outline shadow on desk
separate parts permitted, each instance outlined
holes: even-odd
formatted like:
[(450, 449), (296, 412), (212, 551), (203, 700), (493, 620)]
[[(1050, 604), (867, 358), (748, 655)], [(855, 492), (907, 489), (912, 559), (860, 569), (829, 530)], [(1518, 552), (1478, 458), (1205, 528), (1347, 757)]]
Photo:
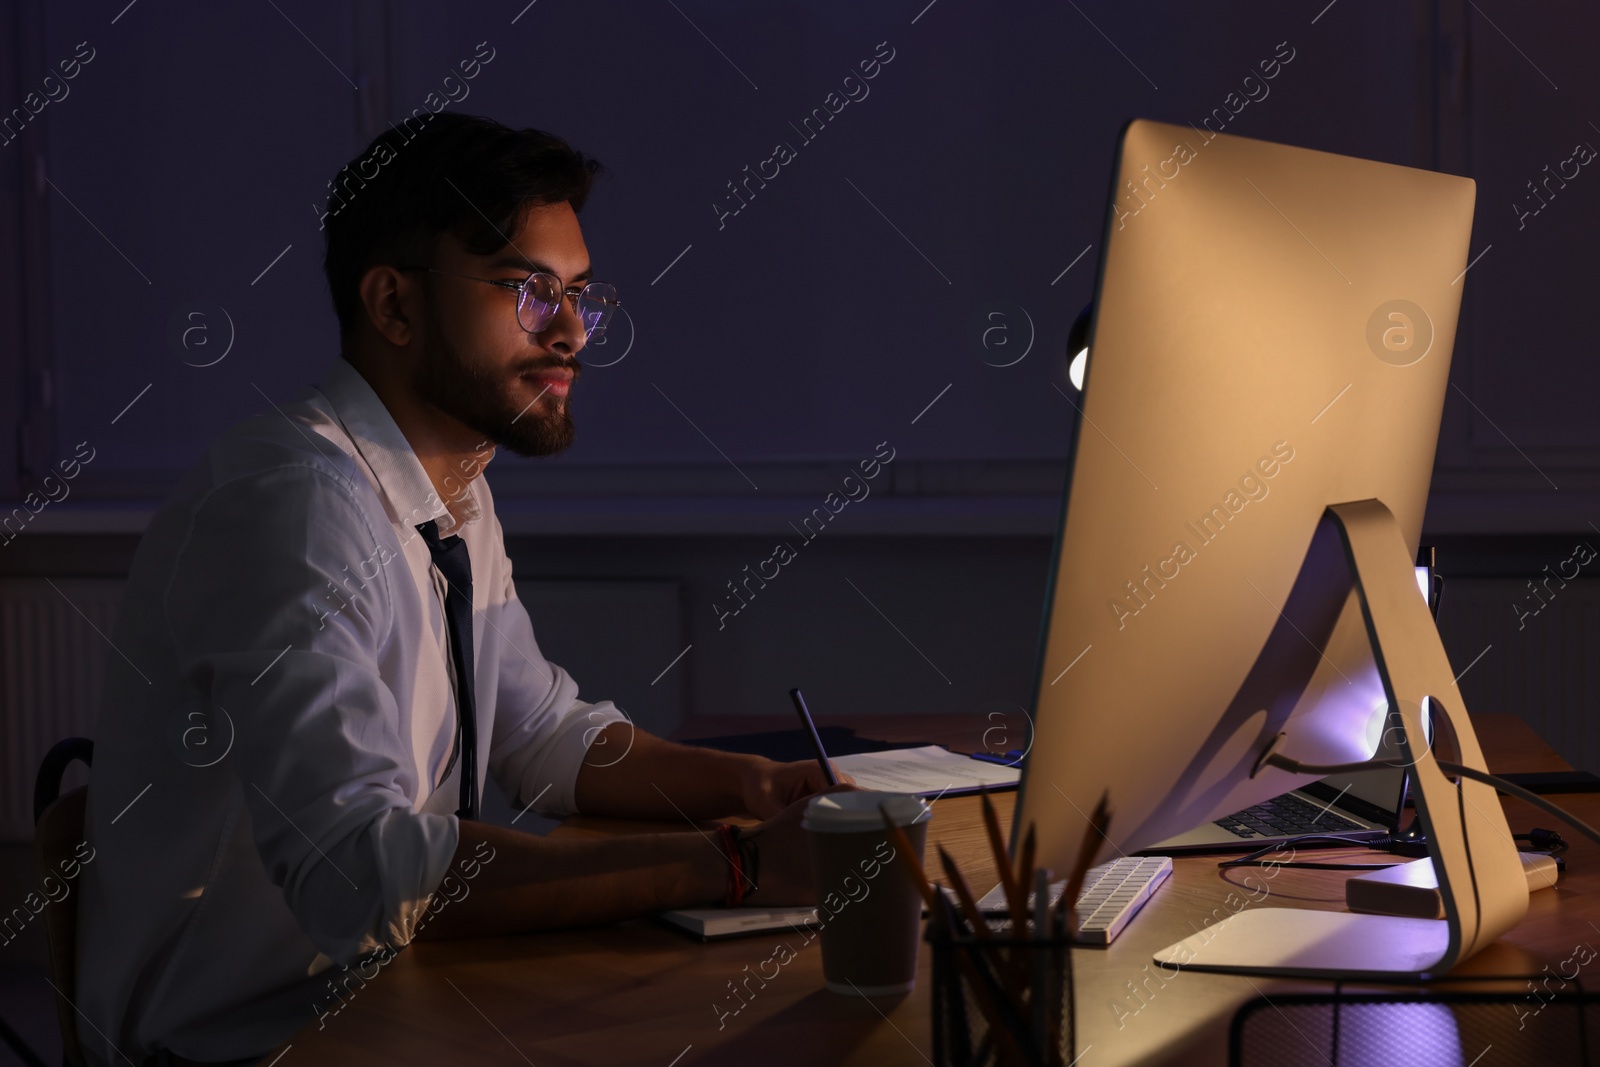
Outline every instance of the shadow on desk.
[[(849, 998), (819, 988), (746, 1028), (744, 1033), (737, 1033), (737, 1016), (725, 1019), (727, 1039), (703, 1049), (697, 1057), (693, 1049), (676, 1067), (688, 1067), (693, 1064), (751, 1064), (793, 1062), (786, 1057), (803, 1048), (819, 1064), (844, 1062), (852, 1053), (869, 1043), (882, 1031), (886, 1019), (906, 997), (884, 997), (871, 1001)], [(828, 1019), (825, 1031), (819, 1031), (818, 1019)], [(906, 1049), (911, 1056), (914, 1045)]]

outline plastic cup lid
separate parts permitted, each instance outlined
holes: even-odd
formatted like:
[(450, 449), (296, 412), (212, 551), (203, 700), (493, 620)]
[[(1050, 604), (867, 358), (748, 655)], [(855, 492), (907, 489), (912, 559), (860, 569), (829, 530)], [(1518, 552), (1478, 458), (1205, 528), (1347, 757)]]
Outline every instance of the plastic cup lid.
[(917, 795), (881, 791), (855, 790), (818, 794), (809, 800), (802, 819), (803, 829), (822, 832), (859, 832), (884, 829), (884, 823), (879, 808), (881, 803), (897, 825), (906, 826), (926, 817), (930, 807)]

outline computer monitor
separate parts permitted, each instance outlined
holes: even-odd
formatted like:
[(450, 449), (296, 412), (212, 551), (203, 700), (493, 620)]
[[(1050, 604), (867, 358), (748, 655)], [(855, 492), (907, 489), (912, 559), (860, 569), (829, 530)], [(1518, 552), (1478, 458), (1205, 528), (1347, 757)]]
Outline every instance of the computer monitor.
[(1068, 478), (1047, 598), (1034, 706), (1035, 738), (1022, 776), (1013, 841), (1033, 826), (1042, 863), (1063, 875), (1079, 852), (1102, 797), (1113, 817), (1096, 859), (1129, 852), (1315, 780), (1261, 764), (1270, 750), (1319, 767), (1368, 760), (1387, 742), (1411, 769), (1419, 811), (1428, 818), (1448, 921), (1385, 931), (1342, 920), (1389, 918), (1256, 907), (1221, 924), (1234, 932), (1186, 963), (1294, 974), (1427, 974), (1471, 953), (1518, 921), (1527, 908), (1525, 883), (1493, 789), (1446, 781), (1420, 737), (1424, 696), (1469, 764), (1482, 760), (1431, 618), (1417, 597), (1414, 571), (1467, 261), (1475, 183), (1463, 178), (1137, 119), (1121, 133), (1100, 259), (1084, 386), (1072, 435)]

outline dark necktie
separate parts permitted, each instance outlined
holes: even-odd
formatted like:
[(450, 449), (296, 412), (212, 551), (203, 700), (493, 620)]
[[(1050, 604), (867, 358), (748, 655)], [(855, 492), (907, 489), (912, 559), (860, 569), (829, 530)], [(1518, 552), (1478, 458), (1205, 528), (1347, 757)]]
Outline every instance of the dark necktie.
[(476, 758), (476, 730), (472, 630), (472, 583), (468, 547), (458, 535), (440, 539), (436, 521), (431, 520), (416, 527), (428, 544), (434, 564), (446, 579), (448, 590), (445, 609), (456, 681), (457, 734), (460, 740), (460, 802), (457, 814), (460, 818), (477, 819), (479, 810)]

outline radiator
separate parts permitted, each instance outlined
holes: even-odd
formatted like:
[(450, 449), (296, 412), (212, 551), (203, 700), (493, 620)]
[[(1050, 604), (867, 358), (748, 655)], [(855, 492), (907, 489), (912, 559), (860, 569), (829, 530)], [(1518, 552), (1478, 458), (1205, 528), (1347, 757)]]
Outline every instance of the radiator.
[[(0, 581), (0, 771), (4, 777), (0, 796), (0, 841), (32, 840), (32, 802), (35, 779), (42, 757), (56, 741), (69, 736), (91, 736), (106, 656), (117, 656), (109, 641), (125, 581), (119, 578), (8, 578)], [(74, 764), (63, 781), (64, 791), (87, 781), (82, 765)]]

